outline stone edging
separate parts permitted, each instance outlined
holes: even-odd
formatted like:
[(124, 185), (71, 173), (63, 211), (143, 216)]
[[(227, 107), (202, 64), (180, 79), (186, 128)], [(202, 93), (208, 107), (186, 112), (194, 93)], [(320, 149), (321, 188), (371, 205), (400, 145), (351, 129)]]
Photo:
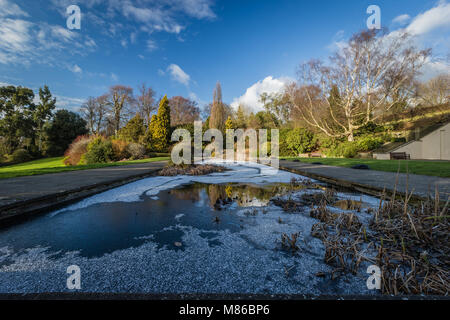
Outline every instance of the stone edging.
[[(305, 176), (314, 179), (322, 181), (335, 186), (347, 188), (352, 190), (373, 196), (377, 197), (381, 197), (384, 191), (387, 195), (392, 196), (393, 190), (388, 189), (384, 189), (377, 187), (372, 186), (335, 178), (323, 175), (316, 174), (299, 169), (294, 169), (285, 167), (280, 165), (280, 169)], [(411, 195), (411, 200), (416, 201), (423, 201), (427, 199), (416, 194)], [(397, 190), (395, 195), (405, 197), (406, 193)]]
[(53, 209), (57, 209), (61, 207), (80, 200), (87, 197), (142, 179), (148, 177), (153, 176), (161, 169), (151, 169), (147, 172), (125, 178), (118, 179), (82, 187), (61, 192), (30, 199), (19, 201), (0, 207), (0, 225), (1, 225), (13, 222), (17, 220), (26, 218), (32, 215), (42, 213)]

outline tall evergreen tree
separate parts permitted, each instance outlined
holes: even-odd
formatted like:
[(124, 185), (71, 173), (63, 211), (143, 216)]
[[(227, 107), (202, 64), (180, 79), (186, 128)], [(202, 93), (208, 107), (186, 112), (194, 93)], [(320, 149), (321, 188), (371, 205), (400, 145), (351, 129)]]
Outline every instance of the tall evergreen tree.
[(151, 119), (144, 137), (144, 142), (148, 150), (152, 150), (153, 151), (155, 149), (153, 145), (154, 140), (153, 135), (155, 130), (155, 126), (157, 122), (157, 115), (153, 114), (155, 115), (152, 115)]
[(244, 109), (242, 105), (239, 105), (238, 108), (236, 116), (236, 124), (237, 128), (246, 128), (246, 122), (247, 118), (245, 114)]
[(46, 155), (55, 156), (63, 155), (66, 150), (73, 140), (79, 136), (88, 133), (87, 122), (76, 113), (63, 109), (56, 112), (52, 120), (46, 126), (45, 131), (46, 137), (43, 148)]
[(169, 101), (167, 97), (168, 96), (164, 96), (160, 103), (156, 120), (153, 133), (152, 134), (153, 138), (153, 142), (152, 144), (155, 150), (160, 152), (164, 152), (168, 150), (170, 138), (170, 130), (171, 126), (170, 121), (170, 112)]
[(212, 128), (218, 129), (222, 131), (225, 129), (226, 114), (224, 105), (222, 101), (222, 92), (220, 82), (218, 82), (214, 91), (213, 96), (213, 104), (211, 110), (210, 120), (209, 123), (209, 127)]
[(36, 107), (33, 102), (34, 94), (32, 90), (28, 88), (11, 86), (0, 87), (0, 134), (5, 140), (7, 152), (12, 153), (17, 148), (23, 145), (24, 139), (28, 138), (33, 141), (34, 133), (33, 127), (34, 129), (33, 113)]
[(52, 112), (55, 108), (56, 102), (56, 98), (53, 98), (51, 92), (46, 84), (43, 89), (40, 87), (39, 92), (40, 101), (37, 105), (33, 113), (33, 119), (36, 125), (37, 131), (37, 135), (38, 143), (37, 143), (39, 151), (42, 151), (42, 144), (44, 132), (43, 128), (45, 123), (51, 118)]

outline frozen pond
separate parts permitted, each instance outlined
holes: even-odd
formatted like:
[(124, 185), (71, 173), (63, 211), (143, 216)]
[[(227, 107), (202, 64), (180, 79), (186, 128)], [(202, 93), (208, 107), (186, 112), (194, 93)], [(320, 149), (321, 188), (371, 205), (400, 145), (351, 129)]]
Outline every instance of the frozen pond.
[[(348, 274), (333, 280), (329, 277), (318, 277), (317, 273), (328, 273), (333, 269), (323, 262), (324, 247), (320, 239), (311, 237), (311, 227), (318, 221), (309, 216), (309, 206), (295, 214), (288, 214), (270, 201), (273, 197), (299, 196), (312, 190), (289, 190), (291, 178), (303, 179), (303, 177), (256, 164), (238, 164), (228, 163), (229, 171), (196, 177), (181, 176), (173, 177), (151, 177), (90, 197), (64, 208), (11, 227), (0, 229), (0, 292), (66, 292), (67, 266), (78, 265), (81, 270), (82, 291), (92, 292), (183, 293), (246, 293), (341, 294), (372, 294), (366, 287), (367, 274), (363, 271), (355, 275)], [(299, 233), (299, 250), (296, 254), (283, 250), (280, 241), (282, 233), (290, 234)], [(347, 199), (360, 199), (360, 195), (339, 193), (340, 197)], [(361, 197), (369, 205), (376, 205), (376, 198)]]

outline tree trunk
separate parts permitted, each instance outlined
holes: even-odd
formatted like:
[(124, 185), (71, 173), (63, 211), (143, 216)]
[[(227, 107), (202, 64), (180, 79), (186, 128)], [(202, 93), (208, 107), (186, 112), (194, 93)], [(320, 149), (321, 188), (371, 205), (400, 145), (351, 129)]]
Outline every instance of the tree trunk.
[(353, 142), (354, 141), (354, 137), (353, 130), (351, 130), (347, 137), (347, 138), (349, 142)]

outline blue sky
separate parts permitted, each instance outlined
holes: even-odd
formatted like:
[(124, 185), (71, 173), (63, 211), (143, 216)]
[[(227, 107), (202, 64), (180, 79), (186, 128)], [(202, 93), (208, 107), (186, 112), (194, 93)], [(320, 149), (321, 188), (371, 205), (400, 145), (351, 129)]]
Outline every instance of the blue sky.
[[(46, 83), (58, 99), (58, 106), (76, 110), (85, 98), (104, 94), (109, 86), (120, 83), (136, 88), (143, 82), (150, 86), (160, 95), (182, 95), (197, 100), (201, 106), (212, 99), (212, 92), (216, 82), (221, 81), (225, 102), (240, 102), (256, 106), (258, 95), (264, 91), (273, 92), (279, 90), (285, 82), (295, 78), (296, 65), (312, 58), (326, 58), (340, 41), (344, 41), (354, 33), (366, 27), (367, 7), (373, 4), (380, 6), (382, 25), (392, 30), (406, 28), (416, 35), (418, 45), (432, 47), (435, 54), (425, 74), (449, 72), (450, 6), (448, 1), (401, 0), (377, 1), (354, 0), (350, 1), (250, 0), (135, 0), (51, 0), (47, 1), (27, 0), (0, 0), (0, 83), (29, 86), (35, 90)], [(80, 30), (69, 30), (66, 26), (66, 8), (71, 4), (79, 5), (82, 15)]]

